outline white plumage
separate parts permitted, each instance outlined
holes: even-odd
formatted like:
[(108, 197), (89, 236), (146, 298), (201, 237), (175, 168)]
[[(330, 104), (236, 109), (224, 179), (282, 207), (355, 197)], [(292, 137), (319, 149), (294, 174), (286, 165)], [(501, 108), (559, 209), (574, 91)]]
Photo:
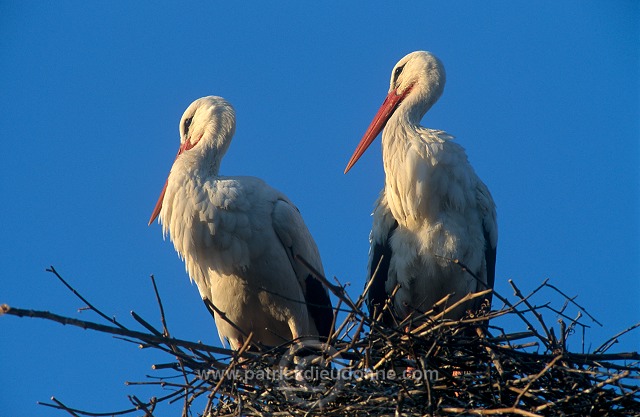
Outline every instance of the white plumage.
[(326, 290), (294, 256), (300, 255), (322, 274), (323, 268), (317, 247), (298, 210), (285, 195), (255, 177), (226, 177), (218, 175), (221, 160), (228, 148), (235, 130), (235, 112), (231, 105), (221, 97), (209, 96), (196, 100), (187, 108), (180, 122), (181, 146), (149, 224), (159, 215), (164, 235), (169, 234), (177, 252), (184, 261), (189, 275), (197, 285), (205, 304), (209, 301), (214, 307), (209, 306), (222, 340), (228, 340), (233, 349), (238, 349), (251, 331), (254, 335), (253, 341), (272, 346), (303, 336), (328, 336), (333, 318), (329, 296)]
[[(370, 310), (380, 309), (398, 283), (399, 288), (393, 300), (393, 305), (397, 318), (403, 319), (414, 311), (422, 312), (430, 309), (433, 304), (449, 294), (453, 294), (450, 304), (470, 293), (494, 287), (496, 250), (498, 236), (495, 205), (488, 189), (473, 170), (462, 147), (454, 142), (446, 132), (426, 128), (419, 125), (420, 120), (442, 94), (445, 82), (445, 73), (442, 63), (430, 52), (418, 51), (409, 54), (400, 60), (393, 69), (388, 95), (347, 165), (345, 174), (363, 153), (383, 128), (382, 147), (385, 176), (385, 184), (374, 210), (368, 277), (372, 280), (368, 299)], [(481, 301), (459, 306), (447, 318), (460, 318), (466, 310), (479, 308)], [(463, 264), (483, 282), (477, 280), (451, 261), (456, 260)], [(386, 321), (392, 320), (390, 315), (384, 315)]]

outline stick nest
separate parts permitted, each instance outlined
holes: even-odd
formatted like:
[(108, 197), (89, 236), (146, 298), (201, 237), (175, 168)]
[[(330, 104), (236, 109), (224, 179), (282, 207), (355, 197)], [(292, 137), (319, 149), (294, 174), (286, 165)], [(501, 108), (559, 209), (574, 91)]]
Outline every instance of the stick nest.
[[(354, 302), (342, 286), (322, 280), (338, 299), (336, 310), (336, 330), (329, 341), (297, 340), (275, 348), (266, 348), (251, 344), (251, 336), (238, 352), (171, 337), (167, 328), (161, 300), (153, 280), (154, 289), (161, 314), (162, 331), (132, 312), (133, 317), (143, 330), (134, 330), (107, 316), (81, 296), (53, 268), (49, 269), (92, 310), (100, 315), (108, 324), (83, 321), (46, 312), (0, 306), (0, 314), (41, 318), (111, 334), (147, 348), (163, 350), (170, 361), (152, 366), (157, 374), (129, 385), (157, 385), (160, 396), (143, 401), (134, 395), (129, 396), (131, 407), (105, 413), (74, 409), (55, 398), (43, 405), (64, 410), (73, 416), (124, 415), (166, 415), (172, 404), (180, 404), (182, 416), (307, 415), (338, 416), (422, 415), (433, 416), (458, 415), (582, 416), (587, 415), (627, 416), (640, 415), (640, 356), (637, 352), (608, 353), (620, 336), (638, 327), (640, 323), (616, 335), (590, 353), (575, 353), (567, 348), (569, 336), (590, 327), (583, 322), (598, 323), (574, 300), (546, 281), (525, 297), (511, 280), (514, 300), (492, 293), (503, 304), (499, 310), (479, 312), (456, 321), (442, 319), (455, 305), (447, 305), (447, 297), (440, 302), (437, 310), (411, 316), (403, 322), (387, 327), (363, 310), (364, 293)], [(548, 301), (537, 306), (532, 299), (558, 295), (565, 302), (560, 308), (553, 308)], [(488, 295), (484, 292), (469, 295), (464, 300)], [(556, 327), (547, 324), (549, 315), (554, 316)], [(517, 331), (507, 331), (498, 325), (503, 323)]]

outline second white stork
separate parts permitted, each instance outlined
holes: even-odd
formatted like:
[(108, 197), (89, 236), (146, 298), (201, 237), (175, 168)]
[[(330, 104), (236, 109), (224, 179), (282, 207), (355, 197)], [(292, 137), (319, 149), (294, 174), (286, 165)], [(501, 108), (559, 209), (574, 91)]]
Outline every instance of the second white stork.
[[(429, 311), (436, 302), (450, 294), (449, 305), (470, 293), (493, 288), (495, 276), (496, 250), (498, 236), (495, 204), (487, 187), (477, 176), (461, 146), (452, 141), (453, 137), (443, 131), (425, 128), (419, 125), (421, 119), (442, 94), (445, 83), (445, 72), (442, 63), (430, 52), (419, 51), (408, 54), (393, 67), (388, 94), (346, 167), (345, 173), (351, 168), (382, 130), (382, 151), (386, 182), (374, 209), (368, 272), (371, 283), (368, 297), (369, 311), (379, 313), (391, 293), (399, 286), (392, 301), (395, 318), (402, 320), (413, 313)], [(467, 310), (477, 309), (484, 299), (455, 308), (447, 317), (453, 319), (461, 318)], [(466, 272), (452, 261), (457, 261), (469, 269), (477, 278)], [(382, 318), (388, 323), (394, 317), (386, 313)]]
[(221, 160), (228, 148), (235, 130), (235, 112), (231, 105), (221, 97), (209, 96), (194, 101), (185, 111), (180, 122), (180, 148), (150, 220), (150, 225), (159, 214), (164, 236), (169, 234), (177, 252), (184, 261), (190, 278), (196, 283), (201, 296), (215, 320), (219, 335), (223, 342), (228, 341), (232, 349), (238, 349), (245, 343), (247, 335), (253, 333), (253, 341), (270, 346), (306, 336), (328, 336), (333, 322), (333, 314), (327, 289), (295, 258), (300, 256), (319, 272), (324, 273), (318, 249), (298, 210), (287, 197), (258, 178), (245, 176), (227, 177), (218, 175)]

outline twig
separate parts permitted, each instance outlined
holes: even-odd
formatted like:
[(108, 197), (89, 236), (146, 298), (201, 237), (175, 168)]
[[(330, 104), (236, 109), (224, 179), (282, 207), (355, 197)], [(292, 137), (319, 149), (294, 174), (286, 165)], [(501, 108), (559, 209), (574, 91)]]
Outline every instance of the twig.
[(95, 312), (106, 320), (121, 328), (125, 328), (114, 317), (110, 317), (105, 314), (86, 299), (65, 280), (56, 270), (53, 266), (50, 266), (46, 271), (54, 274), (60, 282), (61, 282), (90, 309)]
[(170, 338), (170, 334), (167, 325), (166, 318), (164, 310), (163, 305), (156, 283), (154, 275), (150, 275), (150, 277), (153, 287), (160, 313), (160, 317), (163, 328), (163, 335)]
[(519, 415), (529, 417), (541, 417), (543, 415), (537, 414), (513, 407), (509, 408), (487, 409), (469, 409), (449, 407), (446, 407), (442, 409), (443, 412), (456, 414), (467, 415), (478, 415), (482, 416), (489, 415)]
[(590, 317), (592, 321), (593, 321), (602, 327), (603, 327), (603, 324), (601, 323), (594, 317), (583, 307), (576, 302), (575, 301), (575, 297), (570, 297), (553, 285), (548, 283), (549, 282), (545, 281), (544, 285), (554, 290), (563, 296), (567, 300), (571, 303), (573, 304), (586, 314), (586, 315)]
[[(247, 334), (231, 320), (226, 316), (225, 312), (219, 309), (207, 298), (203, 298), (204, 303), (209, 309), (213, 311), (222, 319), (229, 324), (245, 338), (247, 338)], [(255, 347), (259, 348), (258, 346)]]
[(616, 343), (618, 338), (627, 333), (639, 327), (640, 327), (640, 322), (639, 322), (620, 332), (615, 335), (606, 341), (596, 349), (595, 348), (594, 353), (604, 352), (610, 348), (614, 343)]

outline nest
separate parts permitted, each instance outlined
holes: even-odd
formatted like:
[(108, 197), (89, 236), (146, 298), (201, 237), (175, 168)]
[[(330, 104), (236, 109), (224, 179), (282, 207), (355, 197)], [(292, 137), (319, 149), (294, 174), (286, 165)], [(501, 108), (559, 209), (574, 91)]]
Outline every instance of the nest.
[[(41, 318), (112, 334), (145, 347), (165, 351), (170, 361), (152, 366), (160, 374), (128, 385), (157, 385), (161, 395), (144, 401), (132, 394), (129, 399), (133, 406), (117, 411), (98, 413), (73, 408), (56, 399), (42, 405), (60, 409), (77, 416), (140, 414), (150, 416), (166, 412), (169, 402), (182, 404), (182, 416), (299, 415), (343, 416), (418, 415), (438, 416), (464, 415), (582, 416), (587, 415), (627, 416), (640, 414), (640, 356), (637, 352), (608, 353), (620, 336), (638, 327), (640, 323), (616, 335), (590, 353), (571, 352), (566, 346), (569, 336), (588, 327), (584, 320), (598, 323), (586, 310), (547, 281), (525, 296), (511, 280), (515, 299), (511, 301), (493, 292), (503, 307), (496, 311), (482, 311), (455, 321), (443, 319), (458, 303), (449, 305), (446, 297), (432, 311), (414, 315), (393, 326), (385, 326), (363, 310), (364, 293), (354, 302), (340, 284), (332, 284), (319, 277), (338, 299), (336, 331), (329, 340), (300, 339), (275, 348), (256, 347), (250, 340), (237, 352), (171, 337), (167, 328), (161, 300), (152, 277), (156, 297), (160, 308), (162, 330), (133, 313), (133, 317), (143, 330), (134, 330), (107, 316), (85, 299), (52, 268), (51, 272), (73, 291), (89, 308), (108, 321), (107, 325), (60, 316), (47, 312), (0, 306), (0, 313)], [(552, 308), (548, 302), (536, 306), (534, 298), (549, 297), (549, 292), (566, 300), (560, 308)], [(497, 325), (505, 321), (514, 323), (518, 330), (509, 332)], [(488, 290), (465, 297), (460, 303), (478, 297), (487, 297)], [(555, 316), (557, 327), (547, 325), (547, 315)], [(577, 312), (573, 318), (567, 314)]]

